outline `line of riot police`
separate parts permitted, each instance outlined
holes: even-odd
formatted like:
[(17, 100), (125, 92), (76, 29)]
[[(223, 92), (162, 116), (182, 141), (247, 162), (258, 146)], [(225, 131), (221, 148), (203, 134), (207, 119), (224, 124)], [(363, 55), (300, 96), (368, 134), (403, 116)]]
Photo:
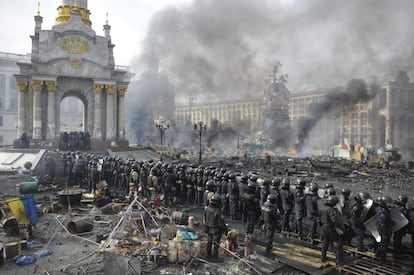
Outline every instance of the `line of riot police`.
[[(326, 261), (326, 252), (333, 242), (337, 242), (337, 262), (343, 262), (342, 244), (352, 245), (361, 251), (366, 251), (368, 245), (372, 245), (379, 259), (384, 262), (392, 238), (394, 256), (398, 256), (405, 251), (401, 241), (407, 233), (411, 235), (411, 252), (414, 248), (414, 207), (409, 207), (407, 196), (401, 195), (393, 201), (388, 195), (372, 200), (368, 192), (360, 192), (353, 195), (348, 187), (338, 191), (330, 182), (320, 189), (317, 182), (303, 178), (296, 179), (296, 184), (291, 184), (291, 178), (287, 177), (281, 178), (277, 177), (261, 179), (254, 172), (242, 173), (230, 171), (223, 167), (201, 166), (181, 162), (171, 163), (150, 160), (144, 161), (108, 156), (67, 152), (63, 154), (64, 168), (70, 184), (84, 184), (92, 191), (98, 182), (105, 181), (109, 187), (124, 191), (132, 199), (134, 192), (153, 201), (161, 201), (166, 205), (208, 206), (213, 197), (221, 202), (215, 202), (215, 206), (219, 205), (221, 213), (232, 220), (239, 220), (246, 223), (246, 234), (254, 236), (254, 227), (264, 229), (266, 238), (266, 252), (271, 251), (275, 231), (294, 232), (301, 238), (323, 239), (321, 260)], [(402, 216), (393, 221), (391, 211), (398, 211)], [(370, 236), (378, 235), (377, 242)], [(371, 223), (372, 229), (367, 228)]]

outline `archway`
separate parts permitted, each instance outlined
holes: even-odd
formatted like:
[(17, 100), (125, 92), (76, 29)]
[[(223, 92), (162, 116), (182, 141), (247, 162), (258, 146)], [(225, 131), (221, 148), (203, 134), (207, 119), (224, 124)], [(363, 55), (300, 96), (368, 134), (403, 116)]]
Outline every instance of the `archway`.
[(88, 111), (87, 100), (85, 96), (79, 91), (69, 91), (63, 95), (60, 101), (59, 105), (59, 128), (60, 132), (87, 132), (88, 126), (88, 119), (87, 121)]

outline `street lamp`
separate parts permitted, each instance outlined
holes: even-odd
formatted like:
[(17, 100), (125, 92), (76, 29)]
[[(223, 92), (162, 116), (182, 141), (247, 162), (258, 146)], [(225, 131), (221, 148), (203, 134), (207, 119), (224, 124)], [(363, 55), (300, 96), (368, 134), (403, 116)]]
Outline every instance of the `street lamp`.
[(161, 147), (163, 144), (163, 137), (165, 133), (166, 130), (169, 129), (170, 125), (169, 121), (165, 120), (161, 115), (159, 118), (160, 119), (155, 120), (155, 127), (159, 129), (160, 135), (160, 139)]
[(202, 132), (206, 130), (206, 124), (200, 121), (199, 123), (195, 123), (194, 126), (194, 130), (199, 131), (199, 164), (201, 164), (202, 160)]

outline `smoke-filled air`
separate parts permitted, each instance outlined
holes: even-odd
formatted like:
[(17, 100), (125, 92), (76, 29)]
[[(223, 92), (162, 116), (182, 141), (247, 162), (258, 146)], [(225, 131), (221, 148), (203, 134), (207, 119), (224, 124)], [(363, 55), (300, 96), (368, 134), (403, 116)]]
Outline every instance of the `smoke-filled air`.
[[(252, 97), (262, 96), (274, 67), (277, 66), (279, 75), (288, 75), (286, 86), (292, 94), (300, 93), (319, 88), (343, 87), (338, 95), (328, 97), (324, 100), (323, 112), (312, 110), (309, 117), (303, 118), (295, 125), (299, 127), (293, 131), (276, 129), (277, 137), (272, 133), (274, 143), (282, 144), (299, 142), (303, 143), (310, 132), (321, 118), (330, 110), (340, 105), (345, 105), (369, 100), (373, 95), (367, 93), (368, 98), (353, 98), (351, 85), (356, 85), (359, 91), (367, 91), (366, 86), (372, 79), (393, 76), (400, 70), (407, 71), (410, 77), (414, 78), (414, 2), (410, 0), (363, 0), (338, 1), (330, 0), (261, 0), (197, 0), (185, 5), (170, 6), (153, 15), (145, 38), (140, 47), (143, 51), (131, 62), (131, 69), (139, 74), (147, 70), (148, 60), (158, 59), (160, 73), (168, 78), (175, 92), (175, 103), (186, 105), (193, 103), (199, 104)], [(145, 105), (150, 99), (143, 94), (136, 97), (130, 97), (128, 103), (135, 106), (133, 101), (138, 100)], [(145, 110), (138, 114), (138, 109), (134, 119), (146, 117)], [(233, 129), (239, 126), (229, 125)], [(350, 95), (352, 99), (343, 98)]]
[(242, 97), (253, 94), (261, 94), (263, 89), (263, 81), (270, 74), (274, 64), (279, 61), (283, 64), (282, 71), (289, 75), (288, 87), (294, 93), (310, 87), (331, 87), (338, 83), (347, 83), (350, 79), (395, 74), (400, 68), (412, 72), (414, 61), (414, 19), (414, 3), (410, 0), (391, 1), (387, 0), (342, 1), (322, 0), (277, 1), (273, 0), (197, 0), (187, 5), (171, 7), (160, 11), (153, 16), (144, 43), (144, 52), (132, 62), (134, 68), (139, 69), (146, 57), (155, 52), (159, 58), (161, 69), (177, 87), (177, 102), (186, 101), (189, 94), (199, 102), (216, 95), (231, 97)]

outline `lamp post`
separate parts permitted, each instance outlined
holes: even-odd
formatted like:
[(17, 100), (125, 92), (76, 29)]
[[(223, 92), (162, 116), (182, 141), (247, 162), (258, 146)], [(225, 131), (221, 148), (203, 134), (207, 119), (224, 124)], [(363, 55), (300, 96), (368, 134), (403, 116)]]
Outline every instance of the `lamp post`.
[(160, 133), (160, 141), (161, 147), (163, 144), (163, 137), (165, 134), (165, 132), (168, 128), (169, 130), (170, 125), (169, 121), (165, 120), (161, 115), (159, 118), (160, 119), (155, 120), (155, 127), (158, 128), (158, 129)]
[(203, 130), (205, 131), (207, 127), (206, 128), (206, 124), (200, 121), (199, 123), (195, 123), (194, 126), (194, 130), (199, 131), (199, 164), (201, 164), (202, 160), (202, 136)]

